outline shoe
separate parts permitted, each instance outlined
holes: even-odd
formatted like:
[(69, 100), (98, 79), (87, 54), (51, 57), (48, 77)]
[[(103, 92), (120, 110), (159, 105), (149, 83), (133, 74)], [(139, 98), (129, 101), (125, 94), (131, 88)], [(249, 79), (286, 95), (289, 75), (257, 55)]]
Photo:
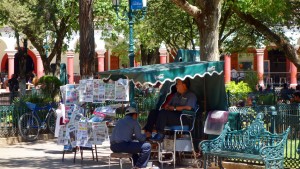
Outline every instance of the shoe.
[(157, 133), (151, 140), (150, 138), (150, 141), (154, 141), (161, 142), (163, 141), (165, 135), (161, 133)]

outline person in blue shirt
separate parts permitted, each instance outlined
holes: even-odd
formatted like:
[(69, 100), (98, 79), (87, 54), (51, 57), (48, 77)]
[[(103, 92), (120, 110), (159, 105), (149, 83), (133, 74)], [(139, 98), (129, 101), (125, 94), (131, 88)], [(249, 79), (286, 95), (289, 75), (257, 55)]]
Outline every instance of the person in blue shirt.
[(138, 113), (135, 108), (131, 107), (128, 107), (125, 112), (125, 117), (117, 122), (117, 123), (112, 132), (112, 134), (110, 138), (110, 148), (113, 152), (118, 153), (128, 153), (132, 154), (133, 162), (134, 166), (138, 168), (144, 168), (146, 167), (150, 157), (151, 151), (151, 144), (147, 142), (145, 142), (146, 138), (146, 136), (145, 135), (141, 133), (141, 129), (140, 125), (137, 120), (138, 118)]
[(144, 128), (145, 132), (149, 136), (155, 126), (157, 133), (154, 137), (149, 140), (154, 141), (162, 141), (164, 137), (164, 130), (165, 126), (180, 125), (180, 116), (183, 110), (196, 110), (197, 104), (197, 98), (195, 94), (189, 90), (190, 84), (190, 82), (188, 78), (187, 78), (183, 80), (178, 79), (177, 81), (176, 79), (176, 87), (177, 91), (172, 98), (168, 104), (161, 110), (154, 113), (152, 111), (152, 113), (148, 115), (148, 120)]

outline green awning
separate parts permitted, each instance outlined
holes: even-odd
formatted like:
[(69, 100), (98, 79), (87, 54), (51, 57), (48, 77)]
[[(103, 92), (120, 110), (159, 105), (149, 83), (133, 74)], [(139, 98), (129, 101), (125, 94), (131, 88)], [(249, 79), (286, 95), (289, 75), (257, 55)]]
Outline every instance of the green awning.
[(177, 79), (183, 79), (189, 77), (192, 79), (196, 77), (196, 76), (203, 77), (206, 75), (211, 75), (216, 74), (220, 75), (223, 71), (223, 66), (224, 62), (217, 62), (219, 61), (211, 62), (207, 62), (201, 61), (203, 62), (176, 62), (165, 64), (158, 64), (142, 66), (138, 67), (134, 67), (123, 69), (114, 70), (102, 72), (98, 72), (101, 78), (105, 79), (118, 80), (119, 78), (128, 79), (132, 81), (136, 84), (155, 84), (159, 82), (162, 83), (169, 81), (173, 82)]
[[(162, 87), (160, 89), (160, 94), (159, 99), (157, 103), (157, 108), (159, 108), (167, 95), (170, 94), (171, 86), (175, 83), (176, 79), (184, 79), (188, 77), (190, 78), (190, 90), (197, 95), (198, 104), (200, 108), (199, 112), (208, 112), (212, 110), (228, 110), (227, 105), (228, 107), (225, 88), (224, 79), (224, 74), (223, 70), (224, 62), (220, 61), (210, 62), (201, 61), (203, 62), (177, 62), (165, 64), (159, 64), (115, 70), (107, 71), (103, 72), (99, 72), (100, 78), (107, 79), (117, 80), (120, 78), (128, 79), (132, 81), (136, 84), (138, 83), (143, 84), (151, 84), (153, 85), (159, 82), (162, 83)], [(197, 120), (193, 131), (194, 139), (198, 140), (202, 137), (203, 133), (203, 126), (202, 122), (206, 117), (201, 113), (197, 113)]]

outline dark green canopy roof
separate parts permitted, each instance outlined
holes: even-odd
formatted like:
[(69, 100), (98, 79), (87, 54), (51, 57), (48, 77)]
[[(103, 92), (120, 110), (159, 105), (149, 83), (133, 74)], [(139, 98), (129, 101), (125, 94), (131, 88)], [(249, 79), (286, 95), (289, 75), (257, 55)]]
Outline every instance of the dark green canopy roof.
[(123, 69), (114, 70), (102, 72), (98, 72), (101, 78), (106, 79), (117, 80), (120, 78), (132, 80), (134, 83), (147, 84), (155, 84), (158, 82), (163, 83), (167, 81), (174, 81), (177, 79), (183, 79), (187, 77), (194, 78), (197, 76), (202, 77), (206, 75), (211, 75), (215, 73), (220, 75), (223, 71), (223, 62), (207, 62), (201, 61), (203, 62), (176, 62), (165, 64), (158, 64), (142, 66), (138, 67), (134, 67)]
[[(146, 84), (155, 84), (159, 82), (163, 84), (160, 90), (160, 95), (157, 104), (158, 109), (164, 101), (166, 96), (170, 93), (171, 87), (175, 82), (176, 79), (184, 79), (189, 76), (190, 80), (190, 90), (197, 95), (198, 104), (200, 108), (199, 112), (208, 112), (212, 110), (228, 110), (227, 105), (227, 100), (224, 81), (224, 75), (223, 70), (224, 62), (207, 62), (201, 61), (203, 62), (177, 62), (165, 64), (159, 64), (128, 68), (127, 69), (111, 70), (112, 71), (99, 72), (100, 78), (107, 79), (117, 80), (120, 78), (125, 78), (131, 80), (135, 83)], [(197, 117), (198, 119), (195, 124), (194, 132), (195, 134), (194, 138), (200, 140), (201, 135), (203, 128), (203, 124), (201, 124), (202, 119), (205, 119), (206, 116), (202, 117), (203, 113), (198, 113)]]

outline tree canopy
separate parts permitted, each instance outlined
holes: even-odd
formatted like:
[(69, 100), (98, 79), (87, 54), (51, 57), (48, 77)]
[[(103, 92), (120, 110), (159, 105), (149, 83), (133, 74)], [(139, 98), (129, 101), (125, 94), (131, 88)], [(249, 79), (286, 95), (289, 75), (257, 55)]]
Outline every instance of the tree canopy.
[[(147, 50), (143, 55), (150, 53), (156, 53), (162, 43), (166, 45), (169, 50), (176, 51), (180, 48), (188, 48), (192, 49), (196, 46), (200, 46), (201, 54), (201, 60), (219, 60), (220, 52), (235, 52), (244, 50), (249, 46), (258, 48), (269, 45), (275, 44), (280, 50), (284, 51), (287, 57), (299, 68), (300, 62), (294, 49), (288, 38), (284, 36), (284, 30), (291, 28), (299, 32), (300, 18), (299, 0), (224, 0), (174, 0), (170, 1), (166, 0), (152, 0), (148, 2), (147, 17), (142, 21), (136, 21), (134, 29), (136, 50), (143, 48)], [(79, 31), (78, 19), (79, 15), (79, 1), (71, 0), (58, 1), (50, 0), (46, 1), (32, 0), (19, 1), (15, 0), (3, 0), (0, 7), (0, 21), (21, 33), (30, 40), (33, 45), (41, 55), (46, 73), (50, 72), (50, 62), (56, 55), (56, 63), (60, 63), (61, 54), (67, 47), (63, 40), (66, 36), (67, 40), (72, 35), (72, 31)], [(126, 62), (128, 61), (128, 39), (129, 31), (127, 22), (120, 21), (117, 17), (110, 0), (104, 0), (100, 1), (93, 1), (94, 11), (94, 19), (95, 29), (100, 29), (102, 32), (102, 37), (106, 42), (107, 47)], [(45, 37), (48, 37), (49, 51), (49, 56), (46, 55), (45, 41)], [(149, 55), (145, 62), (154, 63), (153, 55)], [(128, 8), (128, 1), (122, 1), (122, 6)]]
[[(78, 30), (78, 2), (75, 0), (68, 0), (60, 1), (50, 0), (46, 1), (34, 0), (26, 0), (22, 1), (16, 0), (3, 0), (0, 4), (0, 19), (2, 22), (2, 24), (10, 26), (11, 28), (20, 33), (21, 37), (29, 39), (32, 44), (40, 54), (42, 59), (45, 73), (48, 74), (51, 72), (50, 64), (54, 57), (56, 57), (57, 68), (56, 69), (58, 72), (59, 68), (59, 64), (61, 61), (61, 54), (67, 47), (63, 40), (71, 36), (74, 30)], [(49, 49), (46, 48), (46, 42), (49, 47)], [(48, 41), (44, 42), (46, 38)]]

